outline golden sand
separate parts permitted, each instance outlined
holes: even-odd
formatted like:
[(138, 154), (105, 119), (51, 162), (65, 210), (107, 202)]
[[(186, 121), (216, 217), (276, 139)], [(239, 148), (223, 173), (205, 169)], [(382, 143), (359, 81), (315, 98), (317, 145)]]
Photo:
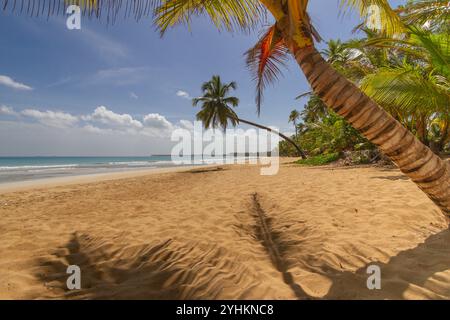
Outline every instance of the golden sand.
[[(40, 184), (34, 189), (0, 194), (0, 299), (66, 298), (75, 299), (127, 298), (142, 299), (294, 299), (300, 298), (355, 299), (450, 299), (450, 232), (443, 214), (416, 186), (398, 171), (371, 167), (353, 168), (306, 168), (284, 164), (276, 176), (260, 176), (258, 166), (240, 165), (151, 174), (142, 172), (138, 175), (56, 186)], [(67, 265), (80, 265), (82, 289), (71, 291), (66, 289)], [(367, 266), (373, 263), (381, 268), (382, 290), (367, 290)]]

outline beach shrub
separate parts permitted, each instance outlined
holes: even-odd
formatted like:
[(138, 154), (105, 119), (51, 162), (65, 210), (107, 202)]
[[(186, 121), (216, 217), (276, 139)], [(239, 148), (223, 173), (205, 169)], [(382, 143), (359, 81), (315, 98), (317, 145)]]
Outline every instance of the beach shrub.
[(318, 166), (327, 164), (338, 160), (340, 156), (339, 152), (333, 152), (335, 153), (323, 154), (315, 156), (305, 159), (301, 159), (295, 162), (298, 164), (313, 166)]
[(369, 150), (364, 150), (360, 151), (355, 151), (351, 153), (351, 159), (353, 164), (368, 164), (371, 162), (372, 156), (372, 152)]
[[(346, 151), (372, 149), (373, 145), (360, 135), (348, 122), (338, 115), (329, 111), (326, 115), (304, 123), (303, 122), (297, 138), (294, 136), (292, 137), (299, 146), (310, 156), (323, 155)], [(280, 142), (279, 151), (281, 156), (297, 156), (296, 150), (287, 143), (283, 141)]]

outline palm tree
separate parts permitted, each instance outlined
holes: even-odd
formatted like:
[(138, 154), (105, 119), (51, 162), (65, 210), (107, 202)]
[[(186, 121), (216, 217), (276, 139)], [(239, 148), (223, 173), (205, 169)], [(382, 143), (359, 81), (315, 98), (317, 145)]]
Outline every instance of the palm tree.
[[(294, 57), (306, 77), (314, 92), (330, 108), (343, 117), (372, 143), (376, 145), (442, 209), (444, 213), (450, 215), (450, 166), (434, 153), (379, 105), (325, 60), (314, 45), (321, 39), (311, 22), (308, 12), (308, 0), (135, 0), (131, 1), (113, 0), (108, 1), (92, 0), (97, 5), (89, 6), (84, 10), (85, 14), (115, 19), (122, 4), (137, 20), (153, 10), (147, 8), (154, 8), (155, 23), (163, 35), (169, 28), (179, 24), (189, 24), (193, 16), (201, 14), (207, 15), (218, 29), (232, 30), (252, 30), (266, 20), (268, 10), (275, 20), (275, 24), (269, 28), (253, 48), (247, 52), (247, 64), (252, 68), (257, 84), (257, 107), (259, 112), (262, 99), (262, 91), (267, 84), (277, 78), (278, 67), (276, 63), (285, 63), (289, 53)], [(405, 27), (399, 16), (390, 6), (388, 0), (340, 0), (342, 6), (356, 9), (363, 17), (367, 18), (369, 9), (376, 4), (380, 17), (379, 32), (388, 36), (404, 33)], [(48, 14), (55, 10), (55, 0), (35, 0), (31, 2), (38, 7), (36, 13), (42, 12), (48, 7)], [(3, 0), (5, 9), (11, 1)], [(15, 0), (8, 8), (16, 8)], [(24, 10), (23, 4), (20, 10)]]
[(366, 75), (361, 81), (361, 87), (366, 93), (391, 112), (407, 115), (402, 122), (413, 122), (416, 134), (423, 143), (429, 144), (428, 132), (434, 119), (439, 119), (441, 131), (437, 146), (442, 148), (448, 138), (448, 123), (450, 116), (450, 43), (447, 33), (433, 33), (413, 26), (409, 26), (408, 38), (401, 39), (381, 38), (374, 38), (359, 42), (362, 47), (388, 48), (404, 58), (393, 64), (388, 62), (373, 73)]
[(324, 49), (320, 52), (327, 58), (327, 62), (332, 63), (337, 62), (341, 64), (345, 64), (350, 58), (350, 52), (339, 39), (335, 40), (332, 39), (327, 42), (327, 48)]
[(303, 110), (300, 114), (305, 122), (315, 122), (324, 117), (328, 115), (328, 111), (327, 107), (319, 97), (311, 93), (306, 93), (296, 98), (297, 99), (304, 96), (308, 95), (310, 97), (308, 101), (304, 106)]
[(292, 122), (294, 126), (295, 130), (295, 137), (298, 138), (298, 131), (297, 122), (300, 117), (300, 113), (295, 109), (293, 110), (292, 110), (289, 116), (289, 122)]
[(225, 130), (230, 122), (233, 127), (240, 123), (244, 123), (253, 126), (275, 133), (293, 145), (304, 160), (306, 158), (305, 154), (293, 140), (283, 134), (268, 127), (245, 120), (238, 117), (233, 108), (237, 107), (239, 103), (239, 98), (229, 95), (231, 89), (235, 90), (237, 86), (235, 82), (231, 82), (227, 84), (222, 83), (220, 76), (215, 75), (210, 81), (204, 83), (201, 88), (203, 93), (202, 97), (194, 98), (192, 101), (194, 107), (201, 103), (201, 109), (196, 116), (197, 120), (202, 121), (205, 129), (221, 127)]

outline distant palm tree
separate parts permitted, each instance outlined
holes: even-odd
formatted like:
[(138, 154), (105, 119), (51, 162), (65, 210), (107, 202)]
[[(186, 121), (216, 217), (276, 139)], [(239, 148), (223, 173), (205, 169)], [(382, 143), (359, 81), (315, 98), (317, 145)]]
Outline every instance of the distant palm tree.
[(241, 123), (243, 123), (278, 134), (280, 137), (289, 142), (295, 147), (301, 157), (305, 159), (306, 155), (293, 140), (283, 134), (268, 127), (245, 120), (238, 117), (238, 116), (232, 108), (237, 107), (239, 103), (239, 98), (232, 96), (228, 96), (231, 89), (236, 90), (236, 82), (231, 82), (227, 84), (222, 83), (220, 76), (213, 76), (211, 80), (202, 85), (203, 96), (192, 99), (193, 106), (197, 106), (201, 102), (201, 109), (196, 116), (197, 120), (202, 121), (205, 129), (221, 127), (225, 130), (230, 122), (233, 127)]
[(336, 62), (345, 63), (349, 60), (350, 52), (343, 44), (340, 39), (336, 40), (331, 39), (327, 43), (327, 47), (320, 52), (327, 58), (327, 62), (332, 63)]
[(300, 113), (295, 109), (291, 111), (289, 118), (289, 122), (292, 122), (294, 126), (295, 130), (295, 137), (298, 138), (298, 131), (297, 122), (300, 117)]

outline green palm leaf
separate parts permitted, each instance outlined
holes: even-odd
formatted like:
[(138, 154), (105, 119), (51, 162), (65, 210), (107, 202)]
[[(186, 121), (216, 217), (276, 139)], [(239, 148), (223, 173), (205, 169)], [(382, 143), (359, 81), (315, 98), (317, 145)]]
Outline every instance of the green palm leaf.
[(265, 10), (260, 1), (256, 0), (242, 0), (238, 1), (234, 0), (163, 0), (163, 3), (155, 10), (155, 22), (162, 34), (170, 27), (180, 24), (185, 24), (189, 26), (192, 17), (206, 14), (217, 28), (221, 30), (224, 29), (228, 31), (241, 30), (249, 30), (257, 25), (265, 15)]
[(371, 9), (375, 9), (379, 14), (379, 19), (380, 25), (378, 26), (381, 33), (388, 36), (392, 36), (400, 34), (405, 31), (404, 25), (399, 17), (393, 9), (389, 6), (389, 1), (385, 0), (341, 0), (341, 7), (346, 8), (344, 7), (351, 8), (357, 10), (361, 17), (363, 17), (367, 22), (371, 17), (369, 16)]

